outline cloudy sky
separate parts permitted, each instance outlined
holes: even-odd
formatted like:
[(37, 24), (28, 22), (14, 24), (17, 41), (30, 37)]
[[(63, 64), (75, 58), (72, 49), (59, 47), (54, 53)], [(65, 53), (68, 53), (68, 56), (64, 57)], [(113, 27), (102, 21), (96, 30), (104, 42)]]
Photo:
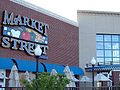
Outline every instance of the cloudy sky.
[(120, 0), (24, 0), (30, 3), (34, 4), (54, 13), (62, 16), (71, 20), (76, 21), (77, 21), (77, 10), (89, 10), (104, 11), (109, 11), (120, 12)]

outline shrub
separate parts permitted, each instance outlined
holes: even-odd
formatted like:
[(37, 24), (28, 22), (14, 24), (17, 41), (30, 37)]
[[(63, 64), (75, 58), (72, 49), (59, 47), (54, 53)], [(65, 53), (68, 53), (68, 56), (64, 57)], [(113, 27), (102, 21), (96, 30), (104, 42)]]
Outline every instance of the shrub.
[(50, 73), (49, 73), (43, 72), (45, 73), (39, 73), (38, 75), (38, 79), (36, 79), (38, 80), (34, 79), (30, 82), (29, 82), (25, 80), (22, 81), (25, 86), (26, 90), (64, 90), (65, 86), (69, 83), (69, 79), (67, 79), (65, 75), (59, 74), (55, 75), (57, 76), (54, 75), (50, 76)]

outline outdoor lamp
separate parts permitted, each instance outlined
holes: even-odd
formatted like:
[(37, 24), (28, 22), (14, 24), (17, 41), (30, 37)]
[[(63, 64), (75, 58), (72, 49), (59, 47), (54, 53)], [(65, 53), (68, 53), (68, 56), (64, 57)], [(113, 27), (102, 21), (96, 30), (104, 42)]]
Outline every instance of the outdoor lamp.
[(36, 80), (38, 77), (38, 60), (42, 53), (42, 51), (39, 45), (35, 48), (34, 53), (36, 57)]
[(93, 57), (91, 61), (92, 67), (92, 84), (93, 90), (94, 90), (94, 67), (96, 63), (96, 61), (94, 57)]
[(93, 57), (91, 61), (91, 64), (94, 65), (96, 64), (96, 61), (94, 57)]

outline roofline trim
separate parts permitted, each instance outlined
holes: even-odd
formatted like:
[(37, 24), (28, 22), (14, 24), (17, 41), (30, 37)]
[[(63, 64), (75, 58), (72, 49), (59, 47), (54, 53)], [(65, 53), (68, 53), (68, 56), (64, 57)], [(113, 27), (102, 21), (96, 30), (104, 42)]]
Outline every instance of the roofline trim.
[(110, 15), (120, 15), (120, 12), (116, 12), (108, 11), (98, 11), (86, 10), (77, 10), (77, 13), (81, 13), (92, 14), (97, 14)]
[(74, 26), (78, 27), (78, 23), (69, 19), (66, 18), (54, 13), (44, 9), (40, 7), (30, 3), (23, 0), (9, 0), (11, 1), (18, 4), (26, 7), (32, 9), (36, 11), (44, 14), (57, 19), (61, 21), (65, 22)]

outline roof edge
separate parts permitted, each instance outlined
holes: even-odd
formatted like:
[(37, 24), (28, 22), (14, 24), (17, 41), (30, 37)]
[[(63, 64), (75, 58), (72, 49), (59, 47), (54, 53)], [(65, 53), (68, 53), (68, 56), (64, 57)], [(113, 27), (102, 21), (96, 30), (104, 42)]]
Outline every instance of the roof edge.
[(77, 13), (81, 13), (92, 14), (101, 14), (106, 15), (104, 14), (109, 15), (120, 15), (120, 12), (116, 12), (108, 11), (98, 11), (86, 10), (77, 10)]
[(78, 23), (69, 19), (66, 18), (54, 13), (44, 9), (40, 7), (30, 3), (23, 0), (9, 0), (11, 1), (18, 4), (26, 7), (32, 9), (36, 11), (44, 14), (57, 19), (61, 21), (65, 22), (74, 26), (78, 27)]

